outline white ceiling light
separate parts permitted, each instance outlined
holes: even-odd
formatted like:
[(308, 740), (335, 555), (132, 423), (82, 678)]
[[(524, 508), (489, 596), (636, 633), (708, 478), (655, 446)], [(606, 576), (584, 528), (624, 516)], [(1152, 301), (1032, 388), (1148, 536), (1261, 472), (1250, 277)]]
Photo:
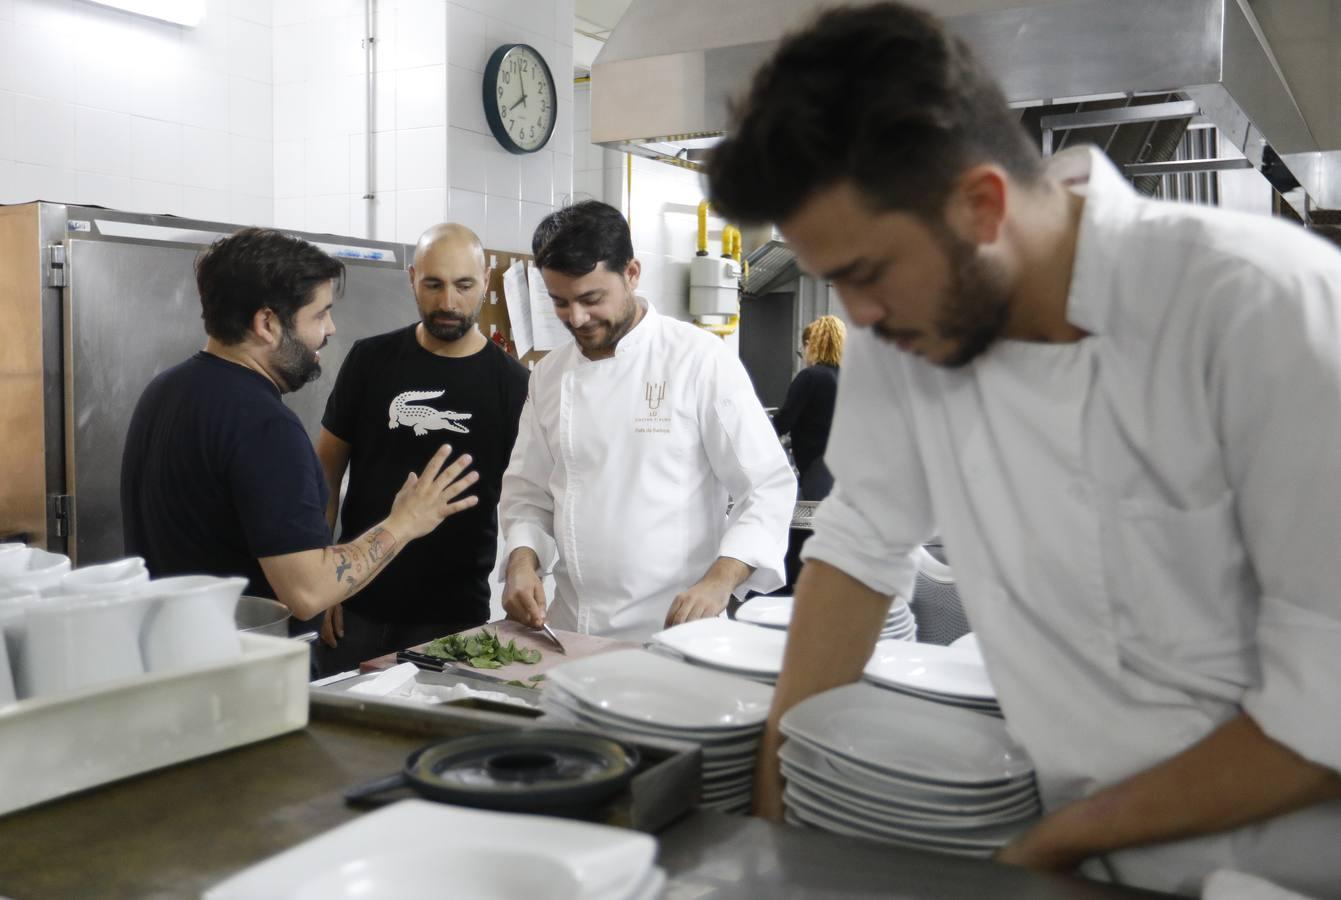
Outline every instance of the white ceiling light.
[(87, 0), (93, 3), (188, 27), (198, 26), (204, 20), (205, 10), (205, 0)]

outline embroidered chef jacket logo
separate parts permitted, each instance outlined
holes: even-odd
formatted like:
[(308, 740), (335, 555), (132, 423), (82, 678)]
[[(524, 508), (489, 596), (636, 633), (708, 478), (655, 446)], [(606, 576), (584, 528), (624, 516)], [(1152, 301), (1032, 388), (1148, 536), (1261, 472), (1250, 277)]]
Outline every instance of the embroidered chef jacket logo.
[(399, 394), (390, 403), (388, 429), (394, 429), (400, 426), (410, 427), (417, 436), (427, 435), (429, 431), (446, 430), (462, 433), (470, 433), (468, 428), (462, 423), (472, 418), (472, 414), (455, 412), (450, 410), (439, 410), (431, 406), (420, 404), (414, 401), (432, 400), (444, 395), (445, 391), (410, 391)]
[(669, 434), (671, 420), (669, 415), (661, 413), (661, 408), (666, 396), (667, 381), (655, 382), (645, 382), (643, 399), (647, 405), (647, 416), (635, 417), (634, 421), (636, 433), (646, 433)]

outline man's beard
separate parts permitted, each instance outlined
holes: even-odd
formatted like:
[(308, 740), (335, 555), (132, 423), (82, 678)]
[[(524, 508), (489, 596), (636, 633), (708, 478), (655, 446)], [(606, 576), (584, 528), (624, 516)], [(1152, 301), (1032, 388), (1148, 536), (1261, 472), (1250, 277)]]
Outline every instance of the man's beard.
[[(316, 351), (308, 349), (289, 328), (283, 327), (281, 335), (281, 341), (272, 360), (272, 365), (284, 384), (287, 392), (293, 392), (319, 377), (321, 373), (321, 365)], [(317, 351), (325, 347), (328, 339), (324, 339)]]
[(436, 312), (421, 316), (426, 330), (431, 336), (440, 341), (447, 342), (454, 342), (465, 336), (475, 325), (477, 321), (477, 313), (466, 316)]
[(617, 344), (630, 330), (637, 315), (638, 309), (637, 301), (632, 291), (627, 291), (625, 301), (624, 314), (621, 318), (602, 323), (593, 336), (594, 338), (605, 330), (605, 336), (596, 343), (585, 342), (578, 330), (568, 327), (581, 348), (586, 352), (602, 353), (613, 350)]
[[(1007, 323), (1009, 315), (1009, 290), (1000, 269), (979, 255), (975, 244), (946, 233), (941, 235), (941, 242), (949, 258), (950, 283), (945, 292), (945, 299), (935, 323), (936, 336), (954, 346), (949, 355), (934, 363), (944, 368), (961, 368), (981, 355), (999, 338)], [(878, 324), (873, 330), (884, 338), (891, 339), (895, 336)]]

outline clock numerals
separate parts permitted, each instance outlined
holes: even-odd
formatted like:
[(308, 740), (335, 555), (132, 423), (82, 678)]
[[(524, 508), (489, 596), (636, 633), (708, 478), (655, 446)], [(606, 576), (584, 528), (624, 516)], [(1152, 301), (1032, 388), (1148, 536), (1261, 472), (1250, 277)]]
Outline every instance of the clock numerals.
[(550, 74), (542, 59), (529, 46), (518, 45), (506, 48), (500, 48), (491, 62), (492, 78), (495, 88), (493, 100), (485, 103), (494, 107), (488, 111), (499, 142), (515, 152), (531, 152), (543, 146), (553, 128), (554, 112), (554, 94)]

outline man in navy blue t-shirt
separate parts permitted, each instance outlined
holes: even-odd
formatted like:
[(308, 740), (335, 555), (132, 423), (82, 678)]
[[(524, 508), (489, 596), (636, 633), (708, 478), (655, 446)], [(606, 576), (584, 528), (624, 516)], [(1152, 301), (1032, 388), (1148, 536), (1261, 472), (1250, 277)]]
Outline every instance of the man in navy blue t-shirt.
[(464, 226), (447, 223), (429, 228), (417, 243), (409, 283), (419, 314), (417, 323), (356, 342), (343, 363), (326, 408), (316, 449), (333, 496), (327, 510), (332, 523), (341, 482), (348, 468), (349, 478), (341, 513), (342, 537), (358, 533), (377, 520), (407, 470), (420, 468), (444, 437), (473, 458), (479, 506), (442, 524), (391, 563), (375, 583), (353, 600), (328, 612), (314, 656), (322, 672), (342, 671), (364, 660), (488, 621), (491, 593), (489, 581), (497, 553), (497, 506), (503, 472), (507, 468), (527, 390), (529, 371), (482, 334), (477, 321), (490, 278), (479, 237)]
[(464, 454), (447, 466), (450, 448), (443, 444), (418, 476), (408, 471), (382, 519), (348, 542), (333, 547), (325, 515), (327, 491), (313, 448), (297, 416), (280, 401), (283, 393), (296, 390), (320, 375), (320, 350), (335, 330), (331, 309), (344, 266), (309, 243), (273, 230), (247, 228), (217, 241), (197, 260), (196, 273), (207, 340), (205, 350), (156, 377), (144, 390), (130, 422), (120, 474), (126, 552), (144, 557), (153, 577), (196, 573), (247, 576), (251, 593), (277, 598), (300, 619), (308, 619), (358, 592), (410, 542), (435, 528), (446, 517), (475, 505), (477, 498), (459, 496), (478, 479)]

